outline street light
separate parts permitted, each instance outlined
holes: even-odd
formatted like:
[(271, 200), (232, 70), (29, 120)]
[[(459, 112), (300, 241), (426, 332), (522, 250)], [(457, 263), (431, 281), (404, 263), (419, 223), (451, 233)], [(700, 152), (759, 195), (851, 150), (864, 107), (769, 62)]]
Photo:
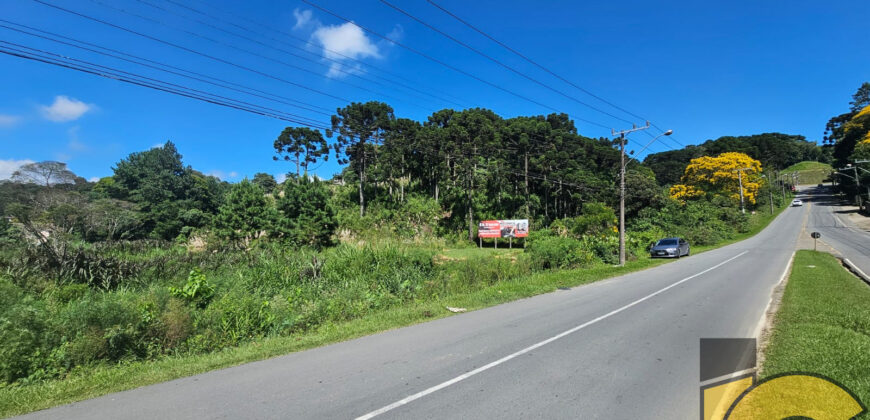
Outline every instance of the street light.
[[(618, 131), (612, 130), (612, 136), (619, 135), (621, 159), (620, 165), (620, 198), (619, 221), (619, 266), (624, 265), (626, 260), (625, 249), (625, 174), (626, 170), (625, 151), (625, 135), (632, 132), (648, 129), (651, 126), (648, 120), (645, 126), (639, 127), (633, 125), (632, 129)], [(658, 136), (653, 138), (641, 151), (641, 152), (651, 145), (654, 141), (662, 136), (668, 136), (672, 134), (674, 130), (668, 130)]]

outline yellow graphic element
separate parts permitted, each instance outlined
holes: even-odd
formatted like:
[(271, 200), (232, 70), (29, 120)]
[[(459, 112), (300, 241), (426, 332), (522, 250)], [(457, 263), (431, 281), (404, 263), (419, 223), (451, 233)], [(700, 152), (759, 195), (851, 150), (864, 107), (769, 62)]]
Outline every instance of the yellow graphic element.
[(807, 375), (796, 374), (776, 377), (755, 386), (736, 403), (727, 419), (732, 420), (777, 420), (793, 417), (811, 418), (815, 420), (848, 420), (861, 413), (865, 409), (851, 394), (838, 385), (822, 378)]
[(702, 420), (780, 420), (786, 418), (810, 418), (814, 420), (847, 420), (863, 413), (866, 409), (856, 397), (843, 387), (827, 379), (809, 374), (794, 373), (781, 375), (756, 383), (754, 376), (733, 379), (729, 382), (702, 389)]
[(753, 385), (753, 376), (735, 380), (724, 384), (704, 389), (703, 394), (704, 409), (703, 420), (722, 420), (730, 407), (740, 394)]

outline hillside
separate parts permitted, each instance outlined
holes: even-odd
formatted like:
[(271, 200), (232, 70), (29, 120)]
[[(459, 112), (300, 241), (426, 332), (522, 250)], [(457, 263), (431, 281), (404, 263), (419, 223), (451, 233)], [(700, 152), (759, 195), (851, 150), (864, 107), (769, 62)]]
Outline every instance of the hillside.
[(790, 166), (782, 171), (783, 173), (798, 172), (799, 177), (798, 180), (799, 184), (817, 184), (825, 182), (833, 170), (832, 165), (824, 163), (811, 161), (802, 161)]

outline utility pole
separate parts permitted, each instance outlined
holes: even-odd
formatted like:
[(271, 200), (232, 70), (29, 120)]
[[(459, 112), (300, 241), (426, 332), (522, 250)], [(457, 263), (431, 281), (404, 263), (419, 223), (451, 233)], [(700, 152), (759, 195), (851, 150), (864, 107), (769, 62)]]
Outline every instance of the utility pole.
[[(838, 168), (838, 171), (842, 171), (850, 169), (854, 170), (854, 178), (845, 174), (841, 172), (837, 172), (841, 175), (843, 175), (853, 179), (856, 181), (856, 194), (857, 202), (859, 209), (862, 208), (862, 201), (860, 191), (860, 177), (858, 173), (858, 167), (851, 164), (847, 164), (846, 168)], [(859, 161), (858, 163), (868, 162), (866, 161)]]
[[(866, 170), (867, 169), (857, 167), (857, 164), (864, 163), (870, 163), (870, 160), (856, 160), (854, 163), (856, 168), (860, 169), (860, 170), (865, 172), (870, 173), (870, 171)], [(868, 201), (870, 201), (870, 185), (866, 186), (868, 194)], [(856, 173), (856, 178), (860, 178), (857, 175), (857, 170)]]
[(743, 171), (750, 170), (754, 168), (749, 167), (745, 168), (741, 168), (733, 170), (732, 172), (738, 172), (739, 186), (740, 191), (739, 191), (741, 207), (741, 211), (744, 215), (745, 213), (744, 200), (744, 196), (742, 182), (742, 175)]
[(618, 132), (612, 129), (612, 136), (619, 135), (620, 147), (620, 197), (619, 220), (619, 266), (625, 265), (626, 256), (625, 255), (625, 172), (626, 168), (625, 155), (625, 135), (632, 132), (643, 130), (650, 128), (650, 124), (648, 120), (645, 126), (639, 127), (633, 124), (632, 129), (622, 130)]

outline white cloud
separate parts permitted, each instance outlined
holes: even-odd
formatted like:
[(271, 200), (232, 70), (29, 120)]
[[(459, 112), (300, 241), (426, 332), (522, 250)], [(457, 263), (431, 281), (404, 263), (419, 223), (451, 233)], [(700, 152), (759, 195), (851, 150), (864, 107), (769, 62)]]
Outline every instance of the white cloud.
[(369, 39), (361, 29), (350, 21), (343, 24), (335, 26), (320, 26), (311, 36), (320, 43), (324, 48), (324, 57), (335, 59), (340, 59), (344, 56), (355, 58), (355, 59), (369, 57), (380, 57), (378, 47), (373, 43)]
[(234, 171), (231, 171), (229, 174), (229, 178), (236, 178), (238, 177), (238, 173)]
[(100, 179), (100, 178), (95, 176), (88, 179), (89, 182), (94, 183), (98, 182)]
[(357, 60), (369, 57), (376, 58), (382, 57), (379, 47), (366, 36), (362, 29), (350, 22), (339, 25), (329, 26), (319, 26), (311, 35), (312, 39), (322, 47), (322, 56), (332, 61), (326, 76), (331, 77), (339, 77), (347, 73), (359, 72), (359, 65), (349, 66), (344, 63), (351, 59)]
[(89, 111), (93, 109), (93, 105), (90, 105), (73, 98), (62, 95), (58, 95), (50, 106), (44, 106), (40, 107), (44, 118), (56, 122), (63, 122), (76, 120)]
[(18, 116), (5, 114), (0, 114), (0, 128), (11, 127), (15, 125), (22, 119)]
[(34, 161), (28, 159), (18, 160), (11, 159), (9, 160), (0, 160), (0, 179), (7, 179), (11, 177), (12, 173), (16, 171), (20, 166), (27, 164), (34, 163)]
[(296, 22), (293, 28), (294, 30), (298, 29), (302, 29), (312, 24), (319, 26), (319, 22), (312, 20), (312, 10), (302, 10), (298, 9), (294, 9), (293, 14), (296, 20)]
[(283, 184), (287, 177), (286, 173), (280, 173), (276, 175), (275, 176), (276, 182), (279, 184)]

